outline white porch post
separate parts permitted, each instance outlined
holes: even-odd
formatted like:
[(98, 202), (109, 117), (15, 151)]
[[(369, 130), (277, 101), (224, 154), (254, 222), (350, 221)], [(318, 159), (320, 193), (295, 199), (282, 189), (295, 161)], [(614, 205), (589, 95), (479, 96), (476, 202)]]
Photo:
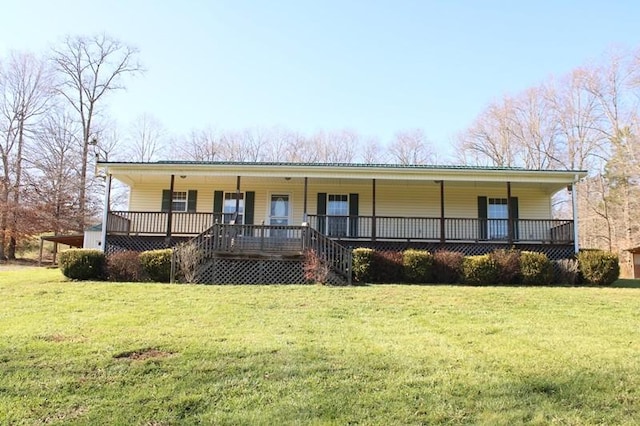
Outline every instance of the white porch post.
[(574, 240), (574, 252), (577, 254), (579, 251), (579, 234), (578, 227), (579, 229), (578, 217), (577, 194), (577, 190), (576, 183), (578, 179), (576, 175), (574, 183), (571, 184), (573, 218)]
[(112, 175), (107, 173), (106, 182), (105, 194), (104, 199), (103, 214), (101, 230), (101, 250), (106, 253), (107, 235), (107, 223), (109, 215), (110, 207), (110, 194), (112, 179)]

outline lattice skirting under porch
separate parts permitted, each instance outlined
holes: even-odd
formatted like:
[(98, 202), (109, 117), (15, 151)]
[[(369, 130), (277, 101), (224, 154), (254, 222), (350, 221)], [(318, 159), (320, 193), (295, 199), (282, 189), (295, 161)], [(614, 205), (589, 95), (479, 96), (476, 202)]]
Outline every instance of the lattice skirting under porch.
[(207, 284), (305, 284), (303, 265), (304, 261), (302, 257), (292, 258), (263, 258), (241, 257), (214, 257), (207, 260), (201, 269), (197, 282)]
[[(440, 250), (444, 250), (460, 252), (467, 256), (478, 255), (482, 255), (498, 249), (510, 248), (505, 244), (485, 242), (479, 243), (456, 243), (454, 242), (442, 244), (437, 242), (420, 242), (378, 241), (374, 242), (368, 241), (346, 241), (344, 240), (339, 242), (344, 246), (353, 248), (364, 247), (384, 251), (403, 251), (407, 249), (417, 249), (426, 250), (433, 252)], [(564, 259), (573, 257), (574, 253), (574, 245), (536, 244), (514, 244), (513, 248), (524, 251), (532, 251), (545, 253), (549, 259), (554, 260)]]
[(109, 254), (124, 251), (142, 251), (162, 249), (169, 247), (172, 247), (182, 242), (190, 240), (186, 237), (171, 237), (168, 245), (165, 237), (157, 236), (146, 236), (142, 237), (138, 236), (114, 235), (107, 236), (106, 253)]

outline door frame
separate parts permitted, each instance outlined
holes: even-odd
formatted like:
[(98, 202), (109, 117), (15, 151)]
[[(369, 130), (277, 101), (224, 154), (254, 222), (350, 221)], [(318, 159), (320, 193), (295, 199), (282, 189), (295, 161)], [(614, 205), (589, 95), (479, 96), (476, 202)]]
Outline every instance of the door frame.
[[(272, 217), (271, 212), (271, 208), (272, 198), (279, 195), (288, 197), (288, 206), (287, 225), (291, 225), (292, 220), (293, 216), (293, 208), (292, 195), (290, 192), (280, 191), (272, 191), (274, 192), (269, 192), (267, 202), (267, 213), (268, 225), (272, 225), (271, 221)], [(284, 218), (284, 216), (281, 217)]]

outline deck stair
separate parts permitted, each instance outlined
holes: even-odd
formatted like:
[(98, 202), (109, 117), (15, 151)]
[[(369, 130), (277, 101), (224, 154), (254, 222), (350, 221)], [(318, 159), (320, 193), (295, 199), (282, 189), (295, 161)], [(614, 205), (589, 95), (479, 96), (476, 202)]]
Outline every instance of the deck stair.
[(351, 284), (351, 251), (307, 225), (295, 226), (249, 225), (221, 224), (217, 223), (189, 241), (175, 247), (172, 265), (172, 277), (183, 281), (199, 283), (235, 283), (239, 284), (298, 283), (305, 283), (304, 265), (305, 257), (312, 251), (329, 269), (328, 281), (337, 284)]

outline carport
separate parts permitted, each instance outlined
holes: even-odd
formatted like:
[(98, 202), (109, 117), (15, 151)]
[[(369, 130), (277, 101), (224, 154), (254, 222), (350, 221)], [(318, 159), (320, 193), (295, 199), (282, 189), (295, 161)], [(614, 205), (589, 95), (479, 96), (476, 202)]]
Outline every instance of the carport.
[(39, 264), (42, 264), (43, 249), (45, 241), (53, 242), (54, 246), (52, 254), (53, 256), (52, 262), (55, 266), (56, 263), (58, 250), (58, 245), (61, 244), (71, 247), (78, 248), (82, 248), (84, 241), (84, 234), (73, 234), (71, 235), (65, 235), (43, 236), (40, 237), (41, 241), (40, 243), (39, 256)]

